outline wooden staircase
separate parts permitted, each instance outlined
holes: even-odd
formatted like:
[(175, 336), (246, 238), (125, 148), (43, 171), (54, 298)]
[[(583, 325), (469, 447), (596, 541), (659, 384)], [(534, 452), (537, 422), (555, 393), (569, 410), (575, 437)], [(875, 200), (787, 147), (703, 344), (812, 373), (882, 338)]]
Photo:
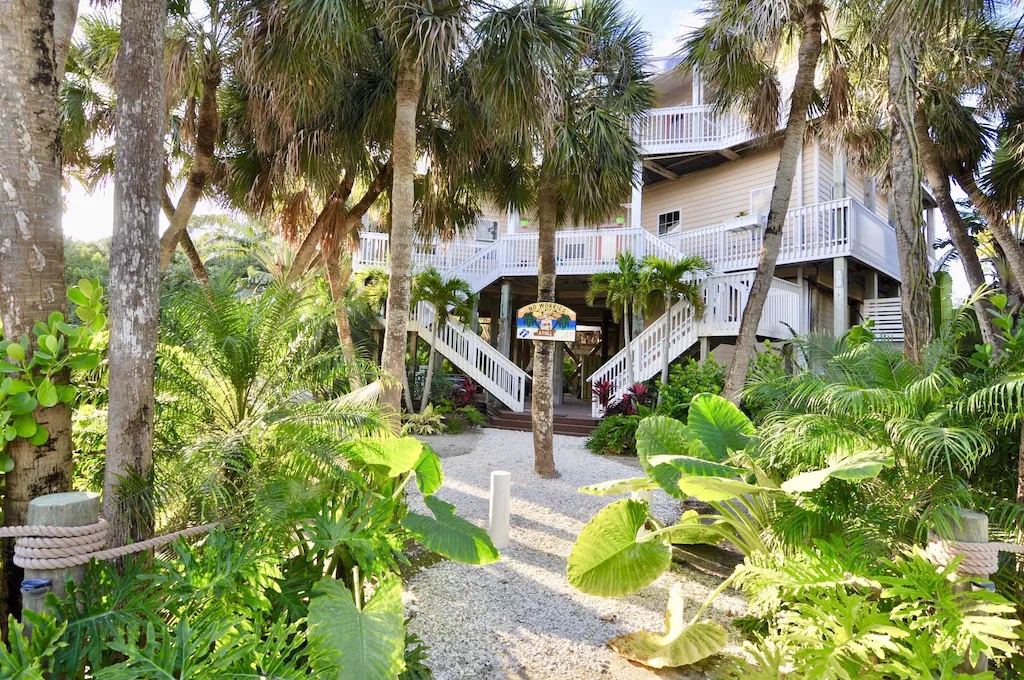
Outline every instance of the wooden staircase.
[[(554, 406), (554, 434), (583, 437), (589, 436), (597, 426), (598, 420), (586, 413), (576, 409), (567, 410), (559, 406)], [(503, 408), (497, 408), (492, 406), (487, 408), (487, 417), (488, 427), (496, 429), (523, 431), (531, 431), (533, 426), (530, 411), (516, 412)]]

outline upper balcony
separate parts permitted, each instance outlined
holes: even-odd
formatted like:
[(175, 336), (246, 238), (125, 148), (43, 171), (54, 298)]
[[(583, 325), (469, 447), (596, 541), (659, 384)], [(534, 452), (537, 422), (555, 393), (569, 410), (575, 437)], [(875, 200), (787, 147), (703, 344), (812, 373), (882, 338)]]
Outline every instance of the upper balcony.
[(637, 138), (645, 156), (652, 156), (719, 151), (751, 140), (754, 136), (741, 116), (732, 112), (718, 113), (709, 105), (695, 105), (652, 109), (643, 115), (638, 125)]

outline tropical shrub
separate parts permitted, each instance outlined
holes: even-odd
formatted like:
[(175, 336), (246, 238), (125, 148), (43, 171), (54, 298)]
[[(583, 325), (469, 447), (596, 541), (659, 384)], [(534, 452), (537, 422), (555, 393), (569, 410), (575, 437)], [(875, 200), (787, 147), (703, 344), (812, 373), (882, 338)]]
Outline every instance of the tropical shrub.
[(584, 445), (593, 453), (601, 455), (636, 455), (636, 431), (642, 418), (638, 415), (624, 415), (612, 414), (599, 421), (597, 426), (587, 439)]
[(678, 419), (685, 419), (690, 403), (695, 396), (702, 393), (720, 394), (724, 385), (725, 367), (714, 360), (712, 355), (702, 362), (689, 358), (672, 366), (670, 370), (668, 383), (660, 388), (661, 401), (657, 409), (658, 413)]
[(422, 413), (403, 413), (402, 416), (403, 425), (402, 430), (403, 435), (434, 435), (441, 434), (446, 431), (445, 416), (431, 404)]
[(459, 434), (468, 429), (478, 428), (486, 425), (486, 418), (475, 405), (456, 406), (452, 401), (440, 404), (435, 411), (442, 415), (444, 420), (444, 431), (449, 434)]
[(838, 538), (785, 555), (774, 553), (751, 556), (738, 570), (735, 583), (747, 593), (752, 609), (763, 622), (763, 631), (748, 648), (758, 667), (745, 667), (738, 676), (746, 678), (825, 678), (963, 678), (957, 669), (967, 660), (974, 665), (981, 654), (998, 661), (1021, 654), (1017, 643), (1020, 621), (1015, 619), (1013, 606), (1000, 595), (973, 589), (969, 579), (956, 575), (956, 563), (938, 568), (916, 547), (891, 558), (861, 540)]

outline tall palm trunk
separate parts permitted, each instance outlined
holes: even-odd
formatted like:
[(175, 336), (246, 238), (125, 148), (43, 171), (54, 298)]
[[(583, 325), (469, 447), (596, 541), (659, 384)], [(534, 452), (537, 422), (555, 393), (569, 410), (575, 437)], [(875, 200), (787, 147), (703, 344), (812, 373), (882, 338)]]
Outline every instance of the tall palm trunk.
[(633, 331), (633, 317), (631, 311), (631, 307), (628, 303), (624, 305), (623, 314), (623, 321), (624, 343), (626, 355), (626, 373), (627, 387), (632, 387), (635, 383), (635, 363), (632, 349)]
[(931, 341), (933, 334), (930, 293), (933, 281), (927, 251), (928, 247), (922, 217), (920, 153), (915, 132), (916, 108), (914, 90), (917, 74), (915, 46), (912, 37), (895, 29), (889, 39), (888, 53), (889, 63), (888, 81), (891, 155), (890, 175), (894, 202), (896, 243), (901, 277), (901, 307), (904, 332), (904, 354), (909, 361), (921, 361), (924, 347)]
[(153, 379), (159, 317), (159, 217), (162, 195), (164, 110), (163, 61), (167, 0), (124, 0), (121, 12), (121, 47), (118, 57), (114, 232), (111, 244), (110, 326), (109, 368), (110, 376), (106, 464), (104, 480), (103, 514), (109, 525), (108, 544), (113, 547), (151, 537), (154, 523), (148, 497), (152, 471), (154, 392)]
[[(986, 283), (983, 269), (973, 241), (950, 193), (949, 176), (935, 144), (931, 139), (928, 124), (923, 107), (919, 105), (916, 112), (915, 130), (923, 168), (926, 180), (936, 200), (951, 239), (960, 257), (967, 281), (972, 290), (977, 290)], [(990, 344), (997, 349), (1001, 347), (1001, 338), (995, 331), (988, 305), (982, 300), (978, 300), (974, 305), (983, 342)]]
[[(535, 471), (540, 476), (550, 478), (558, 476), (553, 455), (553, 391), (554, 349), (551, 341), (534, 341), (533, 374), (533, 388), (531, 400), (531, 411), (535, 458)], [(538, 302), (555, 302), (556, 271), (555, 240), (557, 225), (557, 195), (551, 179), (545, 176), (538, 190)]]
[(756, 334), (773, 280), (777, 261), (781, 249), (783, 230), (787, 217), (794, 179), (804, 139), (808, 109), (814, 93), (814, 78), (822, 47), (821, 33), (822, 27), (822, 5), (812, 4), (805, 9), (798, 61), (788, 117), (758, 264), (742, 317), (734, 355), (729, 365), (722, 395), (734, 403), (739, 402), (749, 366), (757, 341)]
[[(15, 339), (31, 332), (34, 321), (46, 319), (53, 312), (67, 313), (63, 238), (61, 228), (61, 166), (57, 93), (66, 54), (55, 43), (55, 16), (73, 25), (73, 9), (57, 7), (54, 3), (28, 0), (0, 0), (0, 127), (0, 318), (6, 339)], [(34, 418), (49, 431), (49, 441), (38, 448), (19, 438), (9, 444), (6, 453), (14, 462), (14, 468), (4, 476), (3, 519), (6, 525), (24, 524), (29, 500), (37, 496), (70, 490), (72, 474), (70, 408), (63, 404), (35, 411)], [(0, 559), (0, 627), (6, 627), (7, 613), (18, 614), (20, 571), (12, 565), (13, 540), (4, 541)]]
[[(391, 198), (390, 273), (386, 312), (383, 357), (383, 370), (397, 380), (405, 371), (406, 341), (409, 316), (412, 260), (414, 197), (414, 177), (416, 158), (416, 120), (422, 80), (422, 64), (405, 49), (399, 61), (396, 89), (396, 115), (392, 156), (393, 175)], [(396, 384), (388, 383), (383, 391), (381, 402), (386, 414), (393, 416), (392, 426), (396, 433), (400, 430), (400, 412), (401, 390)]]
[[(169, 220), (169, 226), (161, 238), (159, 244), (160, 264), (161, 269), (166, 268), (172, 260), (176, 246), (183, 241), (189, 222), (214, 170), (214, 159), (217, 137), (219, 130), (219, 115), (217, 99), (217, 90), (220, 84), (222, 75), (220, 60), (210, 54), (203, 78), (203, 90), (198, 107), (194, 158), (184, 190)], [(193, 263), (194, 274), (199, 271)], [(206, 268), (200, 268), (204, 273)]]
[(414, 377), (418, 371), (418, 359), (417, 355), (418, 349), (418, 332), (412, 332), (407, 335), (409, 335), (409, 350), (410, 364), (407, 370), (403, 370), (402, 375), (402, 382), (407, 410), (410, 414), (416, 411), (409, 381), (410, 372)]
[(957, 181), (983, 216), (991, 233), (1002, 251), (1008, 266), (1018, 287), (1024, 289), (1024, 247), (1008, 225), (1004, 216), (985, 193), (978, 187), (970, 171), (959, 171), (954, 175)]
[(328, 257), (326, 267), (328, 281), (334, 306), (334, 313), (339, 343), (343, 356), (348, 366), (350, 387), (354, 389), (361, 387), (363, 383), (361, 374), (358, 367), (358, 356), (352, 337), (346, 297), (348, 286), (352, 271), (351, 264), (347, 263), (343, 268), (340, 263), (340, 258)]
[(438, 359), (435, 349), (439, 322), (435, 311), (435, 318), (431, 326), (429, 347), (428, 352), (427, 367), (419, 411), (422, 412), (426, 410), (430, 397), (432, 381), (436, 363)]
[(658, 391), (658, 404), (661, 405), (664, 394), (664, 387), (668, 385), (669, 380), (670, 360), (669, 354), (670, 348), (670, 337), (672, 329), (671, 320), (672, 297), (670, 293), (666, 292), (664, 303), (665, 329), (662, 340), (662, 361), (661, 382), (663, 389)]

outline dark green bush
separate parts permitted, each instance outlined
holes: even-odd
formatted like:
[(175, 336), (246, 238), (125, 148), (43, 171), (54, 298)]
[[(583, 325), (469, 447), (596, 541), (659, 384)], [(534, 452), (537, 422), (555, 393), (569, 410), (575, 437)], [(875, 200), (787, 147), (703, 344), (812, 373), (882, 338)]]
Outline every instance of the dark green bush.
[(725, 366), (715, 361), (712, 354), (702, 364), (691, 358), (671, 367), (668, 384), (660, 386), (661, 392), (661, 404), (658, 409), (659, 413), (681, 420), (686, 419), (690, 402), (695, 395), (702, 393), (720, 394), (724, 384)]
[(588, 438), (585, 444), (588, 449), (599, 455), (636, 455), (636, 431), (641, 419), (641, 415), (611, 415), (601, 420), (597, 428)]

